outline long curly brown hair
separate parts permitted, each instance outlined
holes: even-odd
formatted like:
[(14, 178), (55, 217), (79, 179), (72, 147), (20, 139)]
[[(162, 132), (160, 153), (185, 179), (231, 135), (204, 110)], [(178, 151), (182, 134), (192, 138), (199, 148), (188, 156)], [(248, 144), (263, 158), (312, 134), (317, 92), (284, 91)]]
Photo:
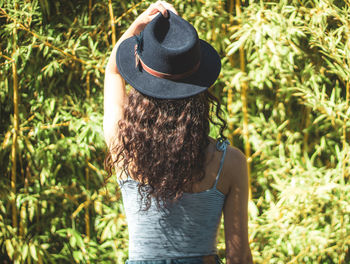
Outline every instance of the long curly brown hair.
[(220, 103), (216, 97), (208, 91), (203, 92), (197, 95), (188, 98), (172, 100), (158, 99), (146, 96), (131, 88), (124, 109), (124, 117), (118, 123), (114, 145), (105, 160), (105, 167), (109, 178), (113, 173), (113, 168), (117, 167), (130, 175), (139, 182), (138, 191), (142, 201), (145, 206), (143, 210), (149, 209), (153, 196), (158, 207), (166, 207), (166, 201), (173, 201), (179, 199), (184, 192), (185, 187), (191, 190), (194, 183), (201, 181), (204, 177), (205, 150), (209, 143), (209, 122), (220, 127), (220, 134), (222, 138), (226, 125)]

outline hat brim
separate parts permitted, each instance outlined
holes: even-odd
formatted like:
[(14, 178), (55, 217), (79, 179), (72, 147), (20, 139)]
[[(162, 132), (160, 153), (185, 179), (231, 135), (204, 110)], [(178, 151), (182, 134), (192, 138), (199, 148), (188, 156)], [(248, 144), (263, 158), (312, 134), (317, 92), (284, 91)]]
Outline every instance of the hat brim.
[(135, 61), (134, 48), (136, 43), (136, 37), (130, 37), (122, 42), (118, 48), (116, 57), (116, 61), (119, 71), (123, 77), (133, 88), (146, 95), (161, 99), (178, 99), (193, 96), (206, 90), (213, 85), (219, 75), (221, 68), (221, 61), (219, 56), (215, 49), (208, 43), (203, 40), (200, 40), (201, 59), (199, 69), (190, 76), (180, 80), (172, 80), (156, 77), (141, 69), (135, 65)]

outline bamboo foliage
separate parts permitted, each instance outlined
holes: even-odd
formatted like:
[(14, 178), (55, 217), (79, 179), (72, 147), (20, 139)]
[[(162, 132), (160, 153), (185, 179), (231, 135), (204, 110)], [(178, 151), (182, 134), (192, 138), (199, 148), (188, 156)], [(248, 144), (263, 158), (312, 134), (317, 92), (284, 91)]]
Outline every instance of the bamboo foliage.
[[(180, 14), (197, 28), (199, 37), (211, 43), (219, 52), (222, 58), (222, 71), (216, 84), (211, 88), (225, 106), (229, 128), (225, 132), (234, 146), (242, 150), (248, 157), (251, 178), (251, 199), (249, 203), (249, 238), (255, 263), (348, 263), (350, 242), (349, 195), (350, 156), (349, 81), (350, 77), (349, 2), (322, 0), (303, 1), (230, 1), (177, 0), (172, 2)], [(103, 158), (106, 152), (102, 129), (102, 89), (104, 68), (113, 45), (134, 19), (151, 2), (147, 1), (63, 1), (50, 2), (46, 0), (24, 1), (0, 1), (0, 55), (0, 158), (0, 248), (0, 260), (13, 263), (123, 263), (128, 257), (128, 235), (125, 216), (115, 178), (104, 184)], [(219, 256), (224, 260), (225, 253), (224, 232), (222, 222), (218, 243)], [(219, 129), (211, 127), (210, 135), (216, 138)]]
[(349, 239), (349, 225), (348, 210), (336, 201), (349, 200), (347, 181), (341, 176), (350, 174), (347, 162), (349, 142), (344, 140), (349, 132), (349, 111), (346, 82), (350, 73), (348, 44), (349, 6), (333, 3), (328, 1), (298, 2), (282, 3), (268, 3), (250, 4), (242, 14), (240, 22), (242, 27), (235, 29), (231, 37), (232, 41), (228, 48), (228, 53), (233, 54), (243, 47), (246, 53), (246, 64), (247, 77), (238, 71), (234, 77), (237, 88), (248, 79), (249, 95), (255, 98), (255, 102), (248, 102), (248, 109), (253, 127), (250, 131), (250, 140), (255, 157), (252, 161), (252, 172), (259, 185), (253, 183), (253, 187), (265, 189), (259, 196), (255, 196), (257, 188), (252, 190), (253, 200), (250, 204), (251, 230), (255, 230), (251, 236), (251, 246), (256, 249), (255, 260), (259, 263), (275, 263), (283, 259), (282, 263), (347, 263), (349, 259), (348, 247)]

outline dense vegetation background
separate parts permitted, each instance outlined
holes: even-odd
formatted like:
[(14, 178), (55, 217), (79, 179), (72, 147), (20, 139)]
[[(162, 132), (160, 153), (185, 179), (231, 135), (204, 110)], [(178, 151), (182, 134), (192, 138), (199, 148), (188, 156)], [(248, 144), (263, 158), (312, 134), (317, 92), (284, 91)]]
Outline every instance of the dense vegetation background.
[[(247, 1), (242, 3), (233, 1), (176, 0), (172, 2), (181, 15), (196, 27), (201, 37), (214, 45), (221, 55), (223, 67), (220, 77), (213, 90), (223, 102), (230, 128), (226, 132), (232, 144), (246, 153), (249, 162), (251, 181), (249, 239), (255, 263), (350, 263), (350, 184), (350, 118), (349, 96), (350, 76), (350, 1), (315, 0)], [(128, 236), (119, 193), (113, 178), (104, 186), (103, 160), (106, 150), (102, 134), (102, 101), (104, 68), (113, 45), (137, 15), (148, 6), (150, 1), (126, 0), (112, 1), (93, 0), (59, 1), (37, 0), (0, 0), (0, 176), (0, 263), (121, 263), (127, 258)], [(221, 227), (218, 246), (220, 258), (224, 259), (224, 235)], [(218, 131), (213, 127), (210, 135), (215, 137)]]

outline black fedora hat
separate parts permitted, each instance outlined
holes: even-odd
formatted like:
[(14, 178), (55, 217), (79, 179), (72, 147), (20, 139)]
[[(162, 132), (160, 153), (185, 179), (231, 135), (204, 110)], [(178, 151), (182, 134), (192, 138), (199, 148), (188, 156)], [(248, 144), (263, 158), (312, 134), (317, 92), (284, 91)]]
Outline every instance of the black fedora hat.
[(195, 95), (208, 89), (216, 80), (221, 70), (221, 63), (219, 55), (211, 45), (204, 41), (198, 38), (198, 34), (193, 26), (185, 20), (168, 10), (168, 18), (163, 17), (160, 13), (148, 24), (140, 35), (131, 37), (123, 41), (118, 48), (116, 58), (117, 66), (122, 76), (130, 85), (143, 94), (160, 99), (179, 99)]

